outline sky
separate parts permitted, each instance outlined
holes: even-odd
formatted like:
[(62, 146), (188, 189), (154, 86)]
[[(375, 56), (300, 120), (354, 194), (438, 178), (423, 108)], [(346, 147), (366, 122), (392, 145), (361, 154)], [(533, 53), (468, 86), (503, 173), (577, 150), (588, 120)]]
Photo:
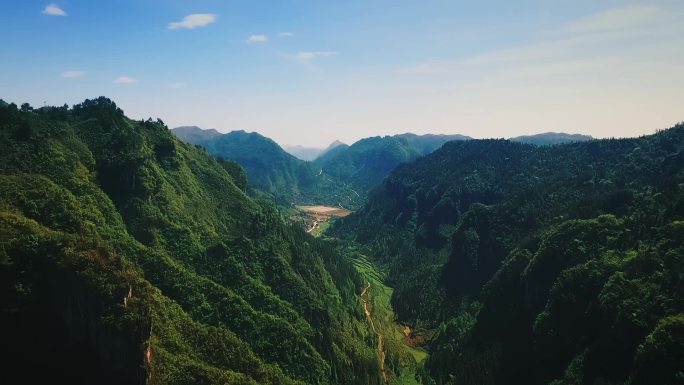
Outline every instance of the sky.
[(588, 134), (597, 137), (625, 137), (652, 133), (684, 120), (684, 0), (484, 0), (480, 1), (402, 0), (270, 0), (121, 0), (113, 1), (69, 0), (50, 2), (27, 0), (0, 0), (0, 98), (12, 103), (28, 102), (34, 106), (73, 104), (102, 95), (112, 98), (131, 118), (160, 118), (169, 126), (194, 125), (226, 132), (233, 130), (256, 131), (284, 145), (323, 147), (337, 139), (350, 143), (364, 137), (402, 133), (463, 134), (478, 138), (505, 137), (551, 131)]

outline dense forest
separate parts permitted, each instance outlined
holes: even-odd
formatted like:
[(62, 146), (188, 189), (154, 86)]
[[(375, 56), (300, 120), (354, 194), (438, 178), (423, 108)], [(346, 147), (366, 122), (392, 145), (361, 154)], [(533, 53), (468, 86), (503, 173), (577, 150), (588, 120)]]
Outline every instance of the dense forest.
[(47, 376), (54, 383), (89, 384), (378, 384), (381, 380), (374, 339), (357, 299), (362, 282), (354, 267), (329, 244), (286, 222), (270, 202), (255, 200), (244, 193), (244, 171), (232, 161), (216, 161), (204, 149), (179, 141), (160, 120), (133, 121), (110, 100), (102, 97), (73, 106), (33, 108), (0, 102), (0, 335), (5, 356), (0, 382), (37, 383)]
[(358, 244), (377, 263), (388, 269), (388, 283), (395, 287), (392, 300), (397, 317), (429, 340), (426, 344), (430, 354), (421, 377), (424, 384), (684, 384), (684, 134), (684, 123), (641, 138), (600, 140), (540, 147), (503, 140), (451, 141), (432, 154), (400, 166), (372, 194), (363, 210), (338, 222), (330, 231), (336, 236)]

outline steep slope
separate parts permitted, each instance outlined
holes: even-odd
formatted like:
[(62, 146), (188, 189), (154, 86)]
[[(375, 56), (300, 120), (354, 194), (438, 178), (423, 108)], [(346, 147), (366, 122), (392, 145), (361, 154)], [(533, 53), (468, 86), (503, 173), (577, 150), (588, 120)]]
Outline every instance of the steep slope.
[(381, 381), (372, 339), (356, 294), (362, 283), (352, 266), (327, 243), (310, 237), (301, 230), (285, 223), (275, 209), (251, 199), (236, 185), (232, 175), (204, 150), (179, 142), (160, 121), (131, 121), (107, 98), (97, 98), (69, 108), (44, 108), (34, 111), (19, 111), (14, 104), (0, 106), (0, 336), (5, 350), (12, 353), (5, 362), (2, 379), (21, 378), (23, 383), (38, 383), (46, 373), (57, 383), (224, 384), (366, 384)]
[(338, 147), (315, 160), (315, 164), (319, 165), (325, 173), (349, 186), (358, 194), (364, 198), (371, 189), (381, 183), (384, 178), (399, 164), (411, 161), (431, 152), (450, 140), (464, 140), (469, 138), (459, 135), (427, 135), (403, 134), (394, 136), (375, 137), (363, 139), (346, 148)]
[(331, 230), (333, 234), (355, 241), (367, 248), (376, 263), (384, 265), (389, 272), (388, 282), (395, 287), (392, 301), (399, 320), (432, 337), (425, 381), (440, 384), (586, 384), (599, 383), (622, 384), (677, 383), (681, 377), (681, 364), (684, 360), (684, 278), (681, 273), (684, 263), (684, 124), (638, 139), (604, 140), (541, 147), (502, 140), (479, 140), (446, 143), (440, 150), (396, 169), (370, 198), (363, 210), (338, 222)]
[(214, 130), (205, 130), (195, 127), (179, 127), (171, 131), (186, 142), (204, 147), (211, 155), (239, 163), (246, 171), (249, 185), (275, 199), (281, 204), (288, 205), (293, 203), (306, 204), (312, 203), (333, 205), (342, 204), (347, 207), (356, 207), (356, 200), (353, 193), (323, 173), (321, 169), (309, 163), (296, 158), (285, 151), (276, 143), (272, 140), (256, 133), (248, 133), (244, 131), (235, 131), (225, 134), (221, 134)]
[(552, 145), (565, 143), (589, 141), (593, 139), (591, 136), (579, 134), (572, 134), (562, 133), (548, 132), (538, 134), (514, 137), (509, 139), (510, 141), (538, 145)]

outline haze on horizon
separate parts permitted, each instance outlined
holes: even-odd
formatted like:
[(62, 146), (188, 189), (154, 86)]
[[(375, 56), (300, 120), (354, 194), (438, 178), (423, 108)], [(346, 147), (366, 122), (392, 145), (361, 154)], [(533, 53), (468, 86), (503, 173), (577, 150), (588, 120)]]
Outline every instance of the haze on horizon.
[(168, 126), (195, 125), (225, 132), (236, 130), (256, 131), (285, 145), (324, 147), (336, 139), (349, 143), (368, 136), (404, 133), (462, 134), (474, 137), (507, 137), (549, 131), (589, 134), (595, 137), (623, 137), (652, 133), (684, 119), (684, 2), (676, 0), (591, 0), (455, 1), (363, 1), (327, 2), (313, 1), (123, 0), (118, 2), (13, 0), (0, 4), (0, 33), (7, 38), (0, 53), (0, 97), (8, 102), (56, 105), (71, 104), (102, 95), (112, 98), (132, 118), (160, 117)]

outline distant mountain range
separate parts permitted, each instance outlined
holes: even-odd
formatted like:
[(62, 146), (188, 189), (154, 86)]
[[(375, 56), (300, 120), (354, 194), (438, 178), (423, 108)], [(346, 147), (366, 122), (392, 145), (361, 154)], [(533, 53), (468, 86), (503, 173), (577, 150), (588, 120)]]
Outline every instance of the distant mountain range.
[[(399, 164), (410, 162), (440, 148), (446, 142), (473, 139), (463, 135), (418, 135), (410, 133), (391, 136), (379, 136), (362, 139), (350, 145), (337, 141), (322, 149), (299, 146), (289, 146), (284, 149), (274, 141), (257, 133), (234, 131), (223, 134), (214, 129), (204, 129), (194, 126), (172, 128), (173, 133), (183, 141), (201, 146), (214, 156), (239, 163), (246, 170), (249, 185), (256, 192), (262, 192), (274, 197), (282, 203), (320, 203), (355, 208), (364, 202), (368, 193), (382, 181)], [(548, 132), (540, 134), (515, 137), (508, 140), (538, 145), (550, 145), (563, 143), (587, 141), (594, 138), (584, 135)]]
[(297, 145), (283, 146), (283, 149), (290, 154), (302, 160), (307, 161), (312, 161), (321, 156), (327, 153), (333, 149), (339, 146), (346, 146), (345, 144), (337, 140), (336, 140), (327, 147), (323, 148), (308, 147)]
[(318, 157), (323, 150), (322, 148), (307, 147), (298, 145), (293, 145), (289, 146), (284, 146), (282, 147), (285, 151), (299, 159), (307, 161), (311, 161)]
[(589, 141), (595, 139), (592, 137), (587, 135), (577, 134), (573, 134), (550, 132), (537, 134), (521, 136), (510, 138), (509, 141), (540, 145), (552, 145), (565, 143)]
[(324, 172), (349, 186), (363, 198), (374, 187), (381, 183), (384, 178), (399, 164), (412, 161), (435, 150), (448, 141), (457, 140), (465, 140), (471, 138), (460, 135), (417, 135), (408, 133), (394, 136), (373, 137), (360, 140), (350, 146), (339, 146), (316, 159), (314, 163), (320, 166)]
[(311, 162), (304, 161), (287, 152), (274, 141), (259, 134), (238, 131), (222, 134), (213, 129), (203, 129), (193, 126), (185, 126), (172, 129), (173, 133), (183, 141), (204, 147), (210, 154), (223, 159), (235, 161), (244, 167), (248, 177), (248, 182), (255, 192), (263, 192), (277, 198), (282, 203), (319, 203), (337, 205), (352, 208), (358, 207), (364, 200), (370, 190), (381, 182), (387, 174), (399, 164), (409, 162), (433, 151), (450, 140), (465, 140), (471, 138), (460, 135), (416, 135), (410, 133), (392, 136), (365, 138), (349, 146), (337, 141), (319, 152), (318, 156)]

